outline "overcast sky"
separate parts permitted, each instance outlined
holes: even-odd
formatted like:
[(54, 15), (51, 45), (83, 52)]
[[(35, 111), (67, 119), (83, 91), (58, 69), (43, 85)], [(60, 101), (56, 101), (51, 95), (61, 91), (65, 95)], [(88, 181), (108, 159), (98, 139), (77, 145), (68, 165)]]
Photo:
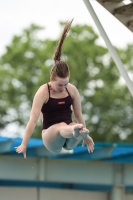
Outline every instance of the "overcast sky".
[[(43, 37), (58, 37), (60, 33), (59, 26), (59, 21), (66, 21), (74, 18), (73, 26), (78, 23), (81, 24), (87, 24), (93, 26), (94, 30), (99, 34), (99, 32), (94, 22), (85, 5), (83, 0), (4, 0), (0, 0), (0, 39), (1, 37), (0, 44), (0, 56), (4, 52), (5, 46), (9, 44), (14, 34), (15, 35), (21, 33), (24, 28), (29, 27), (31, 23), (35, 23), (44, 27), (45, 27), (45, 31), (43, 33)], [(128, 43), (133, 43), (133, 33), (130, 31), (106, 10), (95, 0), (90, 0), (90, 1), (102, 24), (111, 41), (114, 46), (123, 47)], [(103, 40), (100, 35), (101, 44), (105, 44)]]

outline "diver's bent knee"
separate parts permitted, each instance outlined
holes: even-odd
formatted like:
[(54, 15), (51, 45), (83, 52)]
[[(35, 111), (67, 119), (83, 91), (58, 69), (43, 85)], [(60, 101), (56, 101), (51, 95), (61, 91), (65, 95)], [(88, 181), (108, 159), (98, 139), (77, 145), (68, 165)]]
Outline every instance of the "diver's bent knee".
[(59, 149), (48, 149), (50, 152), (55, 154), (60, 153), (60, 152), (62, 149), (63, 148)]

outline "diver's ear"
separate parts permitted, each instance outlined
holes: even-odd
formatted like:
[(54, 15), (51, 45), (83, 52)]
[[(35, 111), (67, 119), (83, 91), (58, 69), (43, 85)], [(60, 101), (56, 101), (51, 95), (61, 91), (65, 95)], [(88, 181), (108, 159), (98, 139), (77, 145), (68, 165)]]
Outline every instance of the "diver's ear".
[(50, 83), (52, 87), (53, 84), (53, 80), (54, 79), (50, 78)]

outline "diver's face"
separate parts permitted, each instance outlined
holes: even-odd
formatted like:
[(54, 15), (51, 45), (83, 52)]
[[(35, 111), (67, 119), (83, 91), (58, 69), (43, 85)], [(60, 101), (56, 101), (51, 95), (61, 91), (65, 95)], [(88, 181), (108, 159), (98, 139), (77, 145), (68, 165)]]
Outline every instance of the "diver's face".
[(50, 80), (52, 85), (52, 87), (56, 92), (60, 93), (64, 91), (64, 88), (65, 90), (69, 82), (69, 77), (63, 78), (56, 77), (56, 79), (54, 80)]

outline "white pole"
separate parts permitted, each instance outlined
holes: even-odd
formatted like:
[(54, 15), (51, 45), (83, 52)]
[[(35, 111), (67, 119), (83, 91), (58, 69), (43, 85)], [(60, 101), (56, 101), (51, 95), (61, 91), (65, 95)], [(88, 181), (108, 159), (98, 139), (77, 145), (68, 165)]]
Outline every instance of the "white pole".
[(89, 1), (90, 0), (83, 0), (85, 4), (93, 19), (98, 28), (100, 33), (104, 40), (107, 46), (107, 47), (109, 50), (116, 65), (118, 69), (125, 81), (132, 96), (133, 96), (133, 84), (130, 79), (124, 67), (122, 62), (119, 57), (115, 49), (112, 45), (109, 39), (100, 22), (92, 6)]

